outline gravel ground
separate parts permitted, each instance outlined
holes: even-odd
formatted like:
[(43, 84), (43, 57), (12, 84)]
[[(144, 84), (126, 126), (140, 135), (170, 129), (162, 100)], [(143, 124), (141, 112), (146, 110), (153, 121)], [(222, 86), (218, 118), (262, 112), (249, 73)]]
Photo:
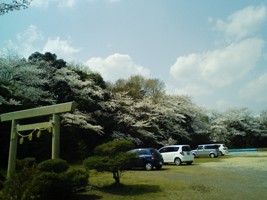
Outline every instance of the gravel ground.
[(204, 166), (206, 165), (209, 166), (215, 166), (219, 168), (223, 168), (228, 167), (235, 169), (240, 167), (250, 169), (262, 171), (266, 171), (267, 169), (267, 152), (255, 152), (257, 153), (239, 154), (231, 155), (227, 155), (221, 159), (219, 166), (217, 162), (213, 162), (205, 163), (201, 164)]
[(219, 170), (230, 172), (232, 172), (239, 175), (253, 179), (257, 182), (259, 187), (265, 187), (267, 190), (267, 152), (257, 152), (255, 153), (228, 155), (221, 159), (220, 162), (214, 162), (202, 163), (201, 165), (204, 167), (211, 167), (216, 169)]

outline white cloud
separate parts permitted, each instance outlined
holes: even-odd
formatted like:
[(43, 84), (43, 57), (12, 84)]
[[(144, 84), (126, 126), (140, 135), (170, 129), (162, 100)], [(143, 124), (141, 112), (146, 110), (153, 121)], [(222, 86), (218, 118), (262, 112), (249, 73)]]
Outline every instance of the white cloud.
[(267, 19), (267, 10), (265, 6), (259, 6), (255, 7), (251, 6), (246, 8), (245, 8), (236, 12), (228, 17), (226, 22), (222, 20), (217, 20), (217, 22), (216, 27), (218, 31), (223, 32), (227, 39), (243, 39), (254, 34), (259, 31), (259, 30), (263, 25), (263, 24)]
[[(212, 105), (218, 109), (227, 108), (231, 105), (236, 104), (243, 104), (241, 105), (266, 103), (267, 99), (266, 95), (267, 91), (266, 87), (267, 83), (267, 74), (255, 78), (255, 80), (246, 85), (240, 90), (242, 84), (249, 78), (256, 75), (262, 68), (261, 63), (266, 60), (265, 43), (263, 36), (259, 34), (261, 29), (266, 26), (267, 16), (267, 10), (266, 6), (251, 6), (238, 11), (229, 16), (226, 20), (216, 20), (210, 17), (207, 21), (211, 23), (216, 22), (216, 30), (224, 35), (224, 38), (220, 38), (220, 42), (215, 41), (217, 48), (210, 51), (199, 53), (194, 53), (183, 56), (179, 56), (174, 64), (170, 67), (170, 73), (178, 82), (180, 88), (167, 87), (167, 91), (174, 91), (179, 94), (185, 94), (192, 95), (202, 102), (203, 97), (206, 98), (205, 102), (209, 107), (213, 98), (216, 102)], [(236, 94), (235, 98), (230, 94)]]
[(74, 55), (80, 51), (80, 49), (78, 48), (72, 47), (70, 44), (70, 38), (66, 40), (64, 40), (59, 37), (57, 37), (53, 39), (49, 38), (46, 40), (43, 34), (36, 26), (32, 25), (30, 25), (26, 30), (16, 35), (16, 40), (14, 41), (10, 40), (6, 42), (7, 50), (3, 49), (2, 52), (14, 51), (17, 54), (26, 58), (36, 51), (44, 53), (47, 52), (56, 53), (58, 57), (60, 57), (68, 61), (74, 59)]
[(56, 7), (63, 8), (72, 8), (76, 6), (77, 2), (77, 0), (34, 0), (33, 2), (32, 0), (31, 6), (46, 8), (47, 8), (49, 4), (55, 4), (58, 6)]
[(72, 47), (69, 43), (71, 42), (68, 40), (63, 40), (59, 37), (57, 37), (53, 39), (49, 38), (48, 39), (43, 49), (43, 52), (49, 52), (56, 53), (58, 57), (64, 58), (64, 59), (68, 61), (72, 59), (74, 59), (73, 55), (77, 53), (81, 50), (80, 49)]
[(165, 85), (166, 89), (166, 93), (168, 94), (175, 95), (183, 95), (194, 94), (195, 98), (197, 96), (209, 95), (212, 94), (212, 90), (208, 89), (207, 88), (200, 85), (194, 84), (195, 83), (189, 84), (187, 84), (187, 85), (183, 87), (179, 87), (166, 83)]
[(24, 57), (28, 57), (29, 55), (35, 51), (40, 51), (40, 48), (35, 48), (37, 47), (39, 42), (44, 40), (44, 37), (41, 31), (39, 31), (37, 27), (33, 25), (30, 25), (25, 31), (17, 34), (16, 37), (16, 41), (10, 41), (12, 40), (7, 41), (7, 48), (12, 50), (16, 52), (20, 55)]
[(177, 79), (178, 81), (182, 81), (184, 83), (190, 83), (199, 81), (203, 81), (210, 84), (212, 86), (218, 86), (222, 87), (230, 84), (234, 81), (243, 77), (249, 73), (255, 66), (258, 60), (261, 58), (264, 45), (264, 41), (256, 38), (244, 40), (238, 43), (234, 43), (224, 48), (200, 54), (190, 54), (192, 55), (178, 57), (175, 64), (171, 66), (170, 71), (171, 75)]
[(267, 95), (267, 73), (265, 73), (249, 83), (242, 88), (239, 93), (240, 98), (244, 98), (244, 99), (252, 101), (257, 101), (255, 102), (260, 103), (264, 102), (267, 103), (267, 98), (266, 93)]
[(114, 54), (105, 58), (97, 57), (90, 58), (89, 60), (85, 62), (85, 66), (86, 64), (91, 70), (99, 72), (103, 77), (106, 80), (114, 82), (115, 81), (121, 78), (126, 79), (133, 75), (143, 75), (144, 77), (148, 77), (150, 73), (148, 69), (142, 66), (135, 64), (131, 57), (129, 55), (121, 54)]

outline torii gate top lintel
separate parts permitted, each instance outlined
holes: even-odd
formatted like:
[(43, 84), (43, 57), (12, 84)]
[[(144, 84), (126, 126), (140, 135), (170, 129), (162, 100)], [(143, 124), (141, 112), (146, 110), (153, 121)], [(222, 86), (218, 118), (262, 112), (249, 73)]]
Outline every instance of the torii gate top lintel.
[(74, 111), (76, 107), (76, 103), (74, 102), (66, 102), (68, 103), (57, 104), (55, 105), (45, 106), (37, 108), (30, 109), (13, 112), (2, 114), (0, 116), (0, 121), (6, 121), (22, 119), (36, 117), (55, 114), (66, 112), (72, 112)]

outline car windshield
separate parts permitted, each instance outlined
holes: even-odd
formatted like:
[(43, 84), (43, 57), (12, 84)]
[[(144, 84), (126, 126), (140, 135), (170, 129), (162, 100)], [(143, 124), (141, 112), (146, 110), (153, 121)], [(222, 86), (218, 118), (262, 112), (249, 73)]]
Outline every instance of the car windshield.
[(158, 155), (159, 154), (157, 150), (156, 149), (152, 149), (150, 150), (151, 154)]

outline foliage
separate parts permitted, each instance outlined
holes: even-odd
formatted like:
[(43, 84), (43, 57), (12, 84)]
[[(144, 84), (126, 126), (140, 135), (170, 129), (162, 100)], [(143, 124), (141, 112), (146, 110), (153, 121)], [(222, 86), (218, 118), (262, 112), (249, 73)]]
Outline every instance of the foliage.
[(8, 108), (16, 106), (16, 107), (23, 106), (23, 108), (28, 108), (44, 104), (48, 104), (53, 102), (51, 94), (47, 91), (43, 89), (48, 82), (49, 81), (43, 78), (46, 74), (46, 71), (43, 69), (41, 69), (23, 59), (19, 59), (15, 57), (9, 58), (0, 58), (0, 81), (1, 85), (0, 96), (0, 105), (6, 106), (6, 110), (0, 109), (1, 112), (10, 110)]
[(35, 158), (31, 157), (28, 157), (20, 160), (16, 160), (16, 170), (18, 171), (22, 171), (24, 169), (28, 169), (35, 168), (37, 164), (37, 160)]
[(126, 92), (129, 96), (136, 100), (141, 99), (145, 97), (149, 97), (153, 99), (154, 102), (157, 102), (164, 94), (164, 88), (165, 86), (163, 82), (157, 79), (146, 79), (142, 76), (141, 75), (137, 75), (135, 76), (131, 76), (128, 80), (120, 79), (115, 82), (115, 84), (111, 84), (109, 85), (109, 89), (114, 93), (122, 92)]
[(5, 176), (1, 173), (0, 174), (0, 190), (3, 188), (5, 180)]
[(23, 169), (14, 175), (15, 176), (11, 178), (13, 179), (8, 179), (4, 184), (4, 189), (3, 187), (2, 193), (0, 199), (6, 199), (23, 200), (27, 199), (27, 197), (26, 193), (25, 193), (34, 177), (36, 175), (36, 171), (35, 168), (23, 168)]
[(49, 172), (43, 172), (34, 177), (26, 191), (25, 194), (27, 200), (33, 199), (38, 200), (45, 200), (49, 199), (50, 200), (66, 199), (71, 199), (72, 195), (72, 188), (70, 182), (64, 174), (60, 174)]
[(87, 186), (88, 182), (88, 173), (84, 170), (79, 169), (67, 171), (69, 166), (65, 161), (60, 159), (50, 160), (44, 161), (36, 165), (34, 158), (26, 158), (18, 161), (19, 166), (14, 176), (8, 180), (4, 183), (4, 187), (0, 195), (0, 199), (29, 200), (33, 199), (37, 200), (56, 199), (71, 199), (73, 194), (78, 190)]
[(50, 160), (46, 160), (38, 164), (37, 169), (41, 171), (42, 172), (61, 173), (63, 173), (65, 172), (69, 169), (69, 165), (65, 160), (59, 159), (48, 159)]
[(86, 171), (79, 169), (74, 169), (67, 171), (66, 175), (70, 181), (71, 183), (72, 189), (76, 191), (76, 190), (80, 190), (82, 188), (86, 187), (88, 185), (88, 181), (89, 175)]
[[(123, 139), (128, 140), (140, 147), (153, 147), (158, 148), (163, 145), (187, 143), (193, 146), (205, 142), (224, 142), (230, 147), (262, 147), (266, 142), (267, 128), (266, 111), (255, 117), (245, 109), (238, 109), (226, 112), (209, 111), (196, 105), (189, 96), (175, 95), (165, 95), (163, 82), (157, 79), (146, 79), (140, 75), (131, 77), (127, 80), (121, 79), (114, 83), (106, 84), (100, 74), (93, 72), (81, 65), (68, 63), (49, 52), (43, 53), (35, 52), (27, 60), (13, 56), (5, 57), (0, 57), (0, 113), (4, 113), (71, 101), (77, 102), (77, 109), (72, 113), (65, 113), (60, 116), (61, 124), (61, 152), (62, 158), (69, 161), (82, 160), (92, 153), (94, 148), (105, 141)], [(35, 157), (39, 160), (47, 160), (50, 156), (51, 134), (43, 134), (38, 140), (19, 145), (18, 158)], [(2, 122), (0, 128), (0, 151), (4, 154), (0, 158), (1, 166), (5, 166), (7, 161), (10, 135), (10, 122)], [(35, 123), (41, 120), (47, 121), (49, 116), (39, 119), (33, 119), (21, 120), (21, 124)]]
[(0, 15), (2, 15), (9, 12), (10, 11), (16, 10), (20, 10), (21, 8), (24, 9), (28, 8), (29, 4), (30, 4), (31, 0), (12, 0), (12, 3), (0, 3)]
[(252, 116), (252, 115), (248, 109), (244, 108), (245, 109), (230, 109), (223, 113), (214, 112), (211, 118), (210, 124), (211, 124), (210, 128), (211, 132), (211, 139), (216, 142), (219, 141), (225, 142), (229, 146), (242, 148), (249, 147), (255, 147), (256, 145), (261, 148), (261, 143), (262, 137), (266, 135), (266, 127), (264, 127), (264, 112), (259, 116), (261, 117), (256, 117)]
[(100, 172), (106, 171), (112, 173), (116, 184), (120, 184), (120, 179), (121, 173), (132, 159), (132, 155), (126, 152), (132, 148), (133, 148), (133, 144), (130, 142), (126, 140), (115, 140), (103, 144), (96, 147), (94, 151), (95, 155), (84, 160), (84, 164), (87, 170), (94, 169), (95, 169)]
[[(72, 158), (80, 159), (92, 148), (88, 145), (84, 147), (84, 152), (78, 152), (77, 144), (82, 141), (83, 145), (94, 139), (99, 137), (90, 135), (103, 135), (103, 125), (92, 115), (101, 108), (102, 102), (110, 98), (107, 91), (103, 89), (105, 84), (98, 75), (94, 75), (94, 73), (77, 71), (76, 66), (68, 66), (64, 60), (58, 59), (56, 55), (48, 52), (44, 54), (37, 52), (31, 55), (28, 60), (15, 57), (0, 57), (0, 113), (5, 113), (25, 109), (43, 106), (70, 101), (74, 101), (78, 103), (77, 110), (73, 113), (67, 113), (61, 116), (61, 130), (64, 130), (62, 149), (63, 158), (69, 158), (69, 154)], [(25, 157), (30, 155), (36, 157), (40, 160), (44, 160), (49, 158), (49, 150), (42, 151), (37, 149), (49, 146), (50, 137), (45, 133), (39, 140), (26, 145), (19, 146), (20, 150), (19, 157)], [(0, 148), (1, 152), (7, 152), (10, 129), (10, 125), (6, 122), (1, 124), (1, 132), (5, 132), (0, 137), (1, 144)], [(37, 119), (28, 119), (26, 123), (34, 123)], [(98, 80), (98, 84), (94, 83)]]

